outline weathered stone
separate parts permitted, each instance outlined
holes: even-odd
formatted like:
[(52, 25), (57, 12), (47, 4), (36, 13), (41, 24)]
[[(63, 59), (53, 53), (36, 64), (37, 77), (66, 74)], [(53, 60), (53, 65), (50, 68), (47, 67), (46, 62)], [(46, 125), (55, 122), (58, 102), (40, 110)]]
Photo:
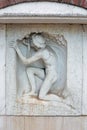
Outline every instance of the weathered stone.
[(6, 50), (6, 45), (5, 32), (5, 25), (0, 25), (0, 115), (6, 114), (5, 113), (5, 59), (6, 51), (5, 48)]
[(87, 8), (87, 1), (85, 0), (80, 0), (82, 1), (76, 0), (1, 0), (0, 3), (0, 8), (6, 7), (12, 5), (19, 3), (26, 2), (40, 2), (41, 1), (42, 2), (43, 1), (56, 2), (62, 3), (71, 4), (79, 6), (86, 8)]
[(87, 115), (87, 25), (83, 25), (82, 28), (83, 26), (83, 90), (82, 103), (82, 113), (83, 115)]
[[(64, 17), (62, 16), (66, 17), (67, 15), (68, 19), (70, 17), (74, 17), (74, 19), (76, 18), (85, 17), (83, 18), (87, 17), (87, 11), (85, 9), (78, 7), (70, 5), (62, 4), (58, 3), (44, 2), (33, 2), (29, 3), (24, 3), (16, 5), (6, 8), (0, 10), (0, 18), (2, 17), (6, 17), (3, 19), (10, 17), (11, 20), (11, 17), (20, 17), (18, 18), (22, 17), (24, 18), (29, 16), (33, 17), (36, 16), (34, 17), (39, 16), (39, 17), (42, 16), (49, 16), (49, 18), (53, 16), (58, 17), (58, 16), (61, 17), (59, 16)], [(25, 9), (26, 7), (26, 11)], [(45, 12), (44, 10), (45, 8)]]
[[(53, 25), (44, 24), (36, 25), (31, 24), (29, 25), (8, 25), (7, 28), (7, 46), (6, 75), (6, 113), (10, 115), (81, 115), (81, 111), (82, 93), (82, 29), (80, 25), (79, 26), (75, 25), (57, 25), (59, 24)], [(59, 37), (58, 34), (63, 35), (67, 42), (67, 47), (66, 45), (67, 51), (64, 52), (66, 53), (67, 52), (67, 59), (64, 57), (65, 58), (64, 63), (65, 69), (67, 64), (67, 72), (63, 69), (61, 72), (61, 74), (63, 70), (63, 75), (59, 77), (61, 78), (58, 83), (57, 86), (65, 77), (66, 81), (65, 83), (64, 81), (64, 88), (62, 93), (60, 90), (59, 94), (58, 101), (54, 100), (58, 97), (55, 97), (52, 95), (51, 100), (53, 101), (45, 101), (49, 99), (43, 97), (43, 93), (45, 92), (46, 88), (43, 92), (39, 97), (39, 91), (37, 91), (38, 97), (38, 99), (34, 97), (35, 98), (31, 97), (29, 92), (31, 89), (29, 86), (28, 77), (30, 73), (26, 73), (26, 68), (17, 56), (17, 55), (14, 49), (10, 48), (11, 44), (13, 48), (14, 47), (11, 42), (13, 41), (17, 42), (17, 39), (20, 39), (20, 42), (23, 42), (23, 37), (27, 36), (26, 37), (26, 40), (31, 32), (35, 32), (37, 33), (42, 32), (46, 32), (46, 37), (48, 37), (48, 42), (50, 44), (55, 45), (55, 36), (59, 41)], [(22, 46), (22, 52), (25, 57), (26, 55), (26, 50), (27, 49)], [(52, 91), (57, 92), (57, 87), (55, 91), (55, 89), (50, 90), (50, 94), (56, 94)], [(62, 63), (59, 57), (58, 68)], [(64, 42), (59, 42), (62, 44), (65, 46)], [(40, 80), (36, 79), (38, 84)], [(42, 100), (38, 100), (39, 98), (44, 99)], [(60, 56), (61, 52), (57, 54)], [(18, 52), (18, 54), (20, 58), (20, 54)], [(61, 59), (63, 60), (63, 54)], [(46, 87), (47, 85), (50, 87), (47, 82)], [(47, 35), (51, 33), (51, 38), (50, 35)], [(44, 62), (43, 66), (45, 64), (45, 60)], [(43, 79), (41, 84), (43, 84)], [(51, 39), (50, 41), (49, 39), (50, 37)], [(66, 59), (67, 61), (67, 63), (66, 64)], [(61, 51), (63, 51), (62, 48)], [(32, 65), (36, 66), (33, 64), (32, 64)], [(33, 72), (33, 71), (34, 70), (30, 71)]]

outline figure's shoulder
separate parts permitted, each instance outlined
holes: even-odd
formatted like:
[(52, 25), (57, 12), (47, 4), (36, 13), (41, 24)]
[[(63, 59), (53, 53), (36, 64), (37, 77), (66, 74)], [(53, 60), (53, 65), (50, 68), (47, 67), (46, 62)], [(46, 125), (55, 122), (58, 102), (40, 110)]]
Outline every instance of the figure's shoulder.
[(43, 50), (42, 48), (42, 52), (45, 53), (49, 53), (49, 52), (48, 48), (44, 48)]
[(48, 56), (48, 52), (49, 53), (47, 49), (41, 49), (37, 51), (36, 54), (41, 55), (43, 56), (47, 54)]
[(49, 51), (46, 47), (44, 50), (43, 48), (42, 54), (44, 58), (49, 57)]

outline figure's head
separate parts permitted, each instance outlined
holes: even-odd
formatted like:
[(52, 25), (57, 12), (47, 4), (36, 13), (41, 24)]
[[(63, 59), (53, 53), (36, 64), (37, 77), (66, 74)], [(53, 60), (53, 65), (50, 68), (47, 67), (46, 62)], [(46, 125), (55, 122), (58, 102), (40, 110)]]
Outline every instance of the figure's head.
[(31, 36), (31, 47), (34, 47), (36, 49), (41, 49), (46, 47), (46, 41), (43, 35), (41, 34), (43, 33), (32, 33)]
[(21, 40), (24, 45), (28, 46), (30, 42), (29, 37), (30, 37), (29, 34), (27, 35)]

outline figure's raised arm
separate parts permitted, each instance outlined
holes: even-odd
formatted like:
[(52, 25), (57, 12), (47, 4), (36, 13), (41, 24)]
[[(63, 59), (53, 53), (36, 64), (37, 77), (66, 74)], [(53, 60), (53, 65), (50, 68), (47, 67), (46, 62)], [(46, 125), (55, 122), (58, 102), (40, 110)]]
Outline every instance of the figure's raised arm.
[(35, 52), (37, 53), (31, 57), (27, 59), (27, 63), (30, 64), (42, 58), (42, 51), (37, 51), (39, 52)]
[(41, 51), (35, 52), (37, 53), (33, 56), (29, 58), (24, 57), (20, 50), (18, 49), (20, 48), (16, 48), (16, 51), (19, 57), (24, 64), (28, 65), (42, 58), (42, 52)]
[(23, 56), (23, 55), (19, 48), (17, 46), (16, 51), (21, 61), (25, 64), (27, 60), (27, 58)]
[(18, 43), (20, 42), (16, 41), (18, 42), (13, 41), (9, 44), (10, 48), (13, 48), (17, 53), (19, 57), (22, 61), (23, 62), (25, 62), (26, 58), (27, 57), (24, 57), (22, 53), (18, 47)]

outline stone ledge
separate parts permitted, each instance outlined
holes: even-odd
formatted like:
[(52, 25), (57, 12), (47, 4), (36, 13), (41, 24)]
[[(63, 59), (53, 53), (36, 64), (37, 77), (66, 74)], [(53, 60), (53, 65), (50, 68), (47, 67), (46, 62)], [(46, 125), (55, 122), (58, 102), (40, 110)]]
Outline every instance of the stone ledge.
[(78, 24), (87, 24), (87, 18), (85, 17), (1, 17), (0, 19), (0, 23), (63, 23)]
[[(0, 12), (0, 23), (49, 23), (47, 22), (52, 23), (82, 23), (86, 24), (87, 22), (87, 10), (83, 9), (82, 8), (70, 5), (63, 4), (59, 3), (43, 2), (32, 2), (34, 3), (30, 2), (32, 3), (24, 3), (20, 4), (5, 8), (6, 9), (1, 9)], [(44, 10), (45, 8), (45, 12)]]

